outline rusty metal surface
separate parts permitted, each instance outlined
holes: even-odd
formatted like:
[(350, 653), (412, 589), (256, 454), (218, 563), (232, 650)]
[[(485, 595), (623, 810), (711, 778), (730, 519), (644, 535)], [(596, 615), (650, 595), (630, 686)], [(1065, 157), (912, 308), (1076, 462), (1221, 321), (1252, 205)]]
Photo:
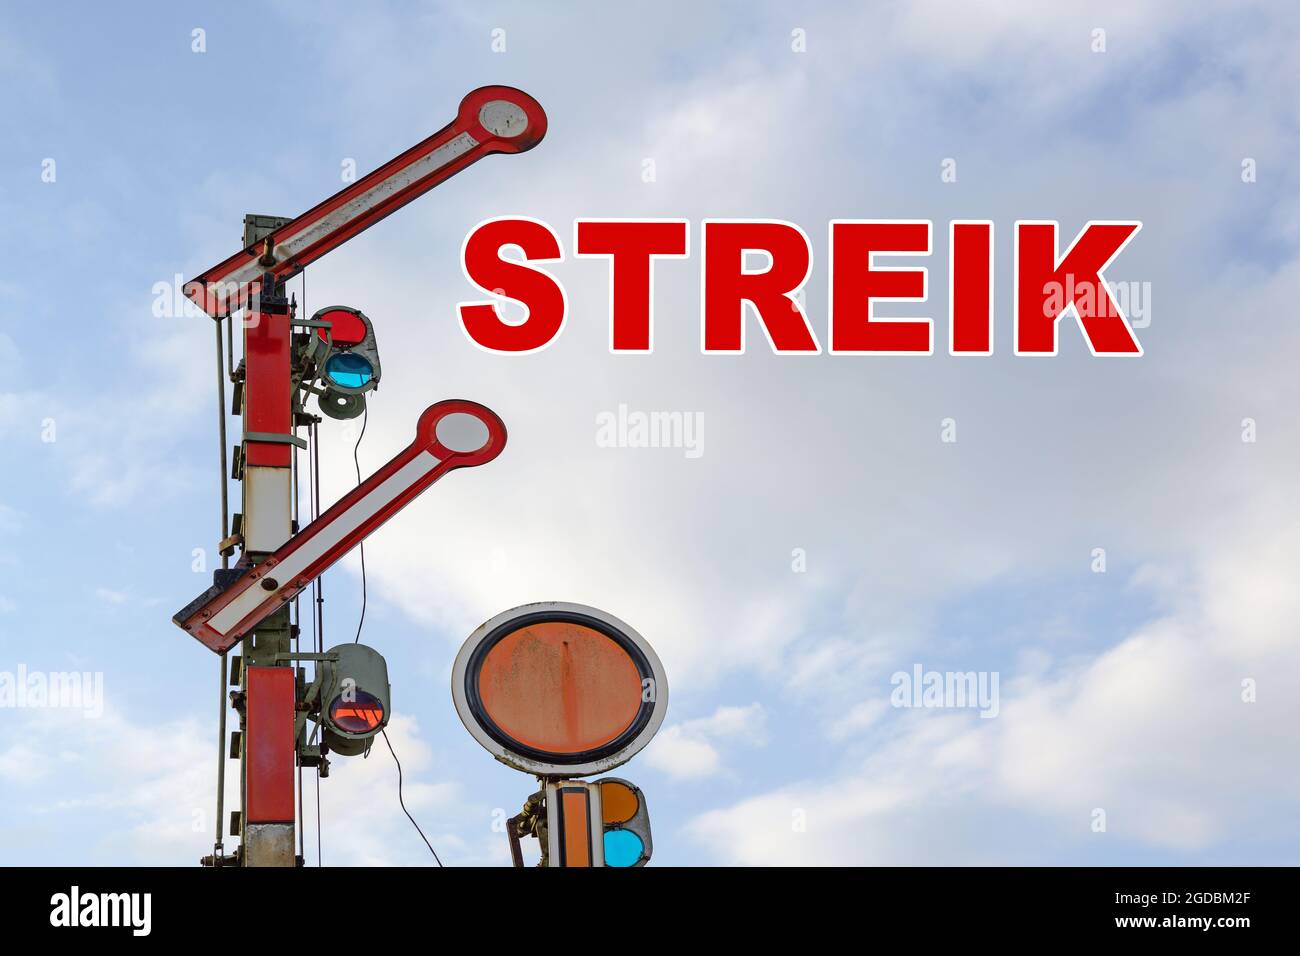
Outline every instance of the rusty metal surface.
[(242, 847), (243, 863), (245, 867), (292, 867), (296, 865), (294, 828), (292, 824), (271, 823), (273, 824), (249, 824), (245, 827)]
[[(648, 642), (628, 624), (603, 610), (570, 602), (537, 602), (506, 610), (481, 624), (462, 645), (452, 669), (451, 690), (458, 715), (471, 735), (502, 764), (549, 781), (568, 779), (606, 772), (625, 763), (648, 743), (664, 720), (668, 704), (668, 684), (663, 665)], [(543, 641), (534, 641), (530, 653), (539, 655), (543, 679), (535, 680), (514, 672), (524, 658), (522, 635), (541, 626), (558, 625)], [(586, 637), (583, 632), (593, 632), (592, 646), (600, 649), (611, 634), (620, 637), (596, 656), (608, 655), (610, 661), (594, 664), (591, 672), (566, 660)], [(564, 752), (530, 745), (510, 733), (555, 746), (571, 746), (603, 740), (604, 747)], [(620, 664), (610, 664), (625, 659), (638, 680), (635, 715)], [(520, 648), (505, 648), (500, 657), (488, 662), (497, 643), (505, 644), (517, 630), (521, 636)], [(565, 699), (566, 693), (591, 686), (594, 703)], [(609, 683), (591, 678), (602, 673)], [(634, 663), (627, 650), (641, 659)], [(502, 721), (512, 730), (502, 731)]]
[(613, 740), (629, 727), (640, 709), (642, 688), (639, 671), (627, 652), (603, 634), (582, 625), (562, 622), (546, 622), (523, 628), (500, 640), (485, 657), (479, 679), (480, 699), (494, 722), (512, 737), (532, 747), (553, 753), (582, 753)]

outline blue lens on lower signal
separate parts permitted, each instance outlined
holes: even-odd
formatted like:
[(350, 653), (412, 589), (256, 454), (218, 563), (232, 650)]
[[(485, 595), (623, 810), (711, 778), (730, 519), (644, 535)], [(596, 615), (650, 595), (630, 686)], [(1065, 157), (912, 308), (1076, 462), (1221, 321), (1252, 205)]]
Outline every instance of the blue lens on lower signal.
[(346, 352), (340, 352), (330, 357), (326, 364), (326, 375), (334, 384), (346, 388), (361, 388), (371, 380), (373, 370), (369, 362), (361, 356)]
[(644, 846), (640, 838), (630, 830), (615, 829), (604, 832), (604, 845), (605, 865), (611, 867), (631, 867), (636, 865), (643, 856)]

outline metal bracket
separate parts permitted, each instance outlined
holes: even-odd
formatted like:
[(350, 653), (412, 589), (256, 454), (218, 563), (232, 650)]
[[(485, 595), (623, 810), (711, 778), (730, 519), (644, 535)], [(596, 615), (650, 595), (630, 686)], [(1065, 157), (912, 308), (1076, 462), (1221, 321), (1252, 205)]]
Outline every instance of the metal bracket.
[(302, 449), (307, 449), (308, 445), (306, 440), (293, 435), (264, 432), (244, 432), (244, 442), (252, 441), (293, 445)]
[(243, 244), (246, 249), (255, 245), (276, 229), (291, 222), (293, 218), (255, 214), (247, 214), (244, 218), (244, 227)]
[[(319, 698), (324, 677), (323, 668), (317, 667), (311, 683), (304, 688), (295, 716), (295, 739), (300, 757), (314, 756), (318, 761), (320, 756), (319, 747), (313, 755), (305, 737), (306, 723), (312, 713), (319, 709)], [(273, 659), (278, 664), (293, 661), (338, 662), (340, 656), (335, 652), (278, 652)], [(304, 759), (303, 766), (316, 765), (307, 763)]]
[(326, 652), (322, 653), (312, 652), (279, 652), (274, 655), (275, 663), (283, 663), (291, 661), (323, 661), (336, 662), (340, 659), (338, 652)]

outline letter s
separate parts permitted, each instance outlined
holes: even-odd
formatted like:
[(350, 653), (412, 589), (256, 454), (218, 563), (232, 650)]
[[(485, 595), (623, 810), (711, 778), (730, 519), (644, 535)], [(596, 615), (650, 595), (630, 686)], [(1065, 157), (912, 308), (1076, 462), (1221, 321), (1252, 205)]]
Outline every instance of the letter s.
[(567, 295), (561, 282), (546, 271), (499, 255), (508, 245), (517, 248), (528, 262), (564, 262), (564, 254), (559, 237), (551, 227), (540, 220), (518, 216), (490, 219), (479, 223), (466, 237), (461, 249), (461, 264), (467, 279), (482, 292), (520, 303), (528, 313), (522, 323), (505, 322), (493, 301), (460, 302), (458, 310), (463, 331), (473, 344), (487, 351), (522, 354), (538, 351), (548, 346), (562, 330), (567, 319)]

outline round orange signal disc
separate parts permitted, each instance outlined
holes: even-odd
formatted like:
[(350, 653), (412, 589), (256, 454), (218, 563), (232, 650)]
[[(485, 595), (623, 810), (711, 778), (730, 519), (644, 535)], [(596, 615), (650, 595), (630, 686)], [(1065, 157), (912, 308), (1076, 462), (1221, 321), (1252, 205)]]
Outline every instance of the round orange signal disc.
[(575, 777), (616, 767), (641, 750), (662, 724), (667, 704), (667, 686), (663, 668), (652, 648), (637, 632), (613, 616), (594, 608), (561, 602), (547, 602), (511, 609), (484, 623), (463, 645), (452, 670), (452, 692), (457, 711), (469, 732), (494, 755), (515, 768), (544, 777)]
[(605, 634), (581, 624), (561, 621), (538, 622), (506, 634), (489, 649), (480, 665), (478, 679), (479, 700), (488, 718), (508, 737), (532, 749), (554, 755), (573, 755), (596, 750), (615, 740), (631, 726), (641, 709), (642, 674), (626, 650)]

